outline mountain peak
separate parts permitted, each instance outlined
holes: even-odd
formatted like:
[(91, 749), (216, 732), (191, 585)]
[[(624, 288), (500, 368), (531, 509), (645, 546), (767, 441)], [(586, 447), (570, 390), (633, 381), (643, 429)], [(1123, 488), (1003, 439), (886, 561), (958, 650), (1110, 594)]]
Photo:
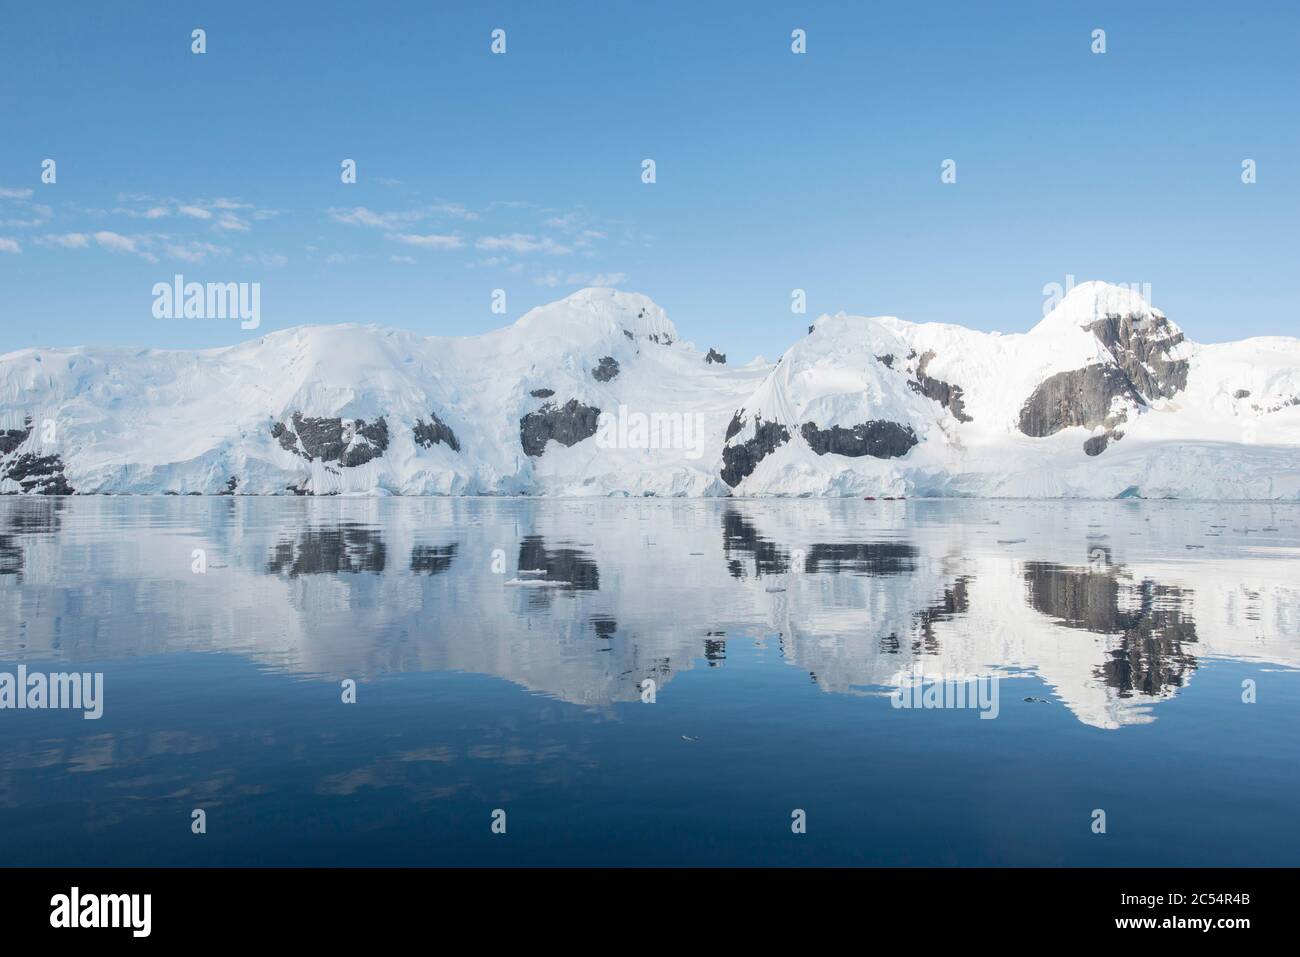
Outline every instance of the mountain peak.
[(597, 331), (616, 335), (624, 331), (638, 338), (653, 338), (658, 342), (669, 343), (678, 340), (677, 330), (662, 308), (644, 294), (601, 287), (586, 287), (556, 301), (530, 310), (515, 323), (521, 329), (544, 332), (551, 335)]
[(1164, 313), (1153, 307), (1139, 290), (1128, 284), (1115, 284), (1094, 280), (1074, 285), (1035, 328), (1035, 332), (1042, 330), (1063, 330), (1089, 326), (1109, 316), (1137, 316), (1164, 320)]

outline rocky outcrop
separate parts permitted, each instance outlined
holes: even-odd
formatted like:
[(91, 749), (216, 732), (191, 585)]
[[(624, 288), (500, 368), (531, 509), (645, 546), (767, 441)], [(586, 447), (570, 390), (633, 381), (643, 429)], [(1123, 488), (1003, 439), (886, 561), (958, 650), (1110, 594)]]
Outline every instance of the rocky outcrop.
[(906, 455), (918, 440), (912, 428), (887, 420), (871, 420), (848, 428), (833, 426), (827, 429), (819, 429), (815, 422), (804, 423), (799, 433), (817, 455), (834, 454), (855, 457), (867, 455), (877, 458), (894, 458)]
[[(908, 380), (908, 386), (914, 391), (938, 403), (949, 410), (959, 422), (967, 423), (974, 420), (966, 414), (962, 388), (928, 375), (927, 368), (930, 362), (935, 356), (934, 351), (928, 351), (920, 357), (914, 380)], [(887, 365), (892, 367), (892, 355)]]
[(705, 358), (706, 363), (713, 364), (711, 363), (726, 364), (726, 355), (718, 352), (713, 348), (711, 346)]
[(531, 390), (530, 395), (535, 398), (548, 398), (553, 397), (555, 393), (554, 390), (547, 388), (540, 388), (538, 389)]
[(430, 413), (430, 422), (426, 423), (422, 419), (418, 419), (413, 427), (413, 437), (416, 444), (427, 449), (438, 443), (444, 443), (454, 451), (459, 452), (461, 448), (460, 444), (452, 429), (440, 419), (436, 413)]
[(1085, 455), (1100, 455), (1111, 443), (1124, 437), (1116, 427), (1127, 420), (1129, 410), (1139, 410), (1158, 398), (1171, 398), (1186, 387), (1190, 362), (1173, 356), (1184, 335), (1162, 315), (1150, 314), (1109, 315), (1086, 326), (1109, 353), (1115, 365), (1097, 364), (1053, 375), (1040, 384), (1022, 407), (1019, 418), (1020, 431), (1033, 437), (1044, 437), (1073, 426), (1106, 428), (1105, 434), (1090, 437), (1084, 444)]
[(74, 491), (65, 478), (63, 461), (58, 454), (40, 454), (33, 452), (15, 454), (16, 450), (25, 444), (31, 436), (34, 426), (31, 418), (26, 416), (23, 428), (0, 430), (0, 480), (7, 479), (19, 485), (23, 494), (56, 495), (72, 495)]
[(281, 422), (272, 423), (271, 433), (281, 447), (310, 461), (320, 461), (350, 467), (361, 465), (382, 455), (389, 445), (389, 435), (386, 420), (381, 416), (371, 424), (362, 419), (348, 419), (325, 417), (307, 417), (296, 411), (291, 418), (292, 428)]
[[(733, 488), (754, 471), (761, 460), (789, 441), (789, 433), (785, 426), (775, 422), (764, 422), (760, 418), (755, 420), (755, 435), (743, 443), (725, 446), (723, 450), (724, 465), (720, 473), (722, 480), (729, 486)], [(744, 422), (739, 411), (733, 418), (727, 434), (728, 441), (738, 433)]]
[(18, 484), (24, 494), (57, 495), (74, 495), (74, 490), (68, 483), (64, 475), (64, 464), (58, 454), (44, 455), (25, 453), (6, 463), (0, 463), (0, 478), (10, 480)]
[(1103, 424), (1109, 429), (1126, 418), (1122, 412), (1116, 412), (1113, 403), (1117, 398), (1134, 407), (1144, 402), (1124, 371), (1115, 366), (1096, 364), (1085, 368), (1058, 373), (1042, 381), (1022, 407), (1019, 416), (1019, 430), (1030, 437), (1047, 437), (1067, 427), (1080, 426), (1091, 429)]
[(23, 429), (14, 429), (0, 430), (0, 456), (8, 455), (24, 443), (30, 436), (33, 430), (32, 418), (26, 417)]
[(618, 363), (613, 357), (605, 356), (600, 359), (598, 366), (592, 370), (592, 375), (597, 381), (606, 382), (613, 380), (620, 372), (620, 368)]
[(571, 399), (561, 407), (549, 401), (538, 410), (523, 416), (520, 420), (520, 443), (526, 455), (534, 457), (541, 456), (548, 441), (553, 440), (568, 447), (596, 434), (601, 409), (579, 403), (577, 399)]
[(1103, 343), (1139, 393), (1148, 401), (1159, 397), (1170, 398), (1186, 387), (1189, 368), (1188, 360), (1171, 358), (1170, 354), (1185, 338), (1164, 316), (1148, 315), (1108, 316), (1091, 324), (1088, 329)]

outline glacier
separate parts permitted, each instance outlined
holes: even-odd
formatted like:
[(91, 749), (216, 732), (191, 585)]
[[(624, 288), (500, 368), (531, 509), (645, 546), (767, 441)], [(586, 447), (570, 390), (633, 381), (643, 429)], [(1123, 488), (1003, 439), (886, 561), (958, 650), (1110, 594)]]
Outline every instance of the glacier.
[(700, 352), (646, 295), (592, 287), (530, 311), (512, 325), (473, 337), (427, 337), (376, 325), (344, 324), (294, 327), (229, 347), (192, 351), (113, 347), (26, 349), (0, 356), (0, 494), (727, 496), (1300, 499), (1300, 338), (1268, 337), (1218, 344), (1196, 344), (1139, 294), (1125, 287), (1092, 281), (1076, 286), (1028, 333), (1002, 334), (888, 317), (823, 315), (774, 363), (726, 364), (724, 342)]

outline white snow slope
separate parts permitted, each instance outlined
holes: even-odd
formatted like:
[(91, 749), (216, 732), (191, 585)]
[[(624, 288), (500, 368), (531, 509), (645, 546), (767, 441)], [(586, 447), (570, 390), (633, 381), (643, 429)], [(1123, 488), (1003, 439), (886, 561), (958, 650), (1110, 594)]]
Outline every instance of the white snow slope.
[[(757, 362), (739, 367), (707, 362), (647, 296), (591, 288), (531, 311), (511, 326), (473, 338), (428, 338), (371, 325), (300, 326), (228, 348), (191, 352), (122, 348), (29, 349), (0, 356), (0, 493), (74, 491), (79, 494), (291, 494), (806, 495), (1300, 499), (1300, 339), (1262, 338), (1218, 345), (1193, 344), (1138, 294), (1094, 281), (1078, 286), (1029, 333), (1005, 335), (882, 317), (825, 316), (773, 366)], [(1131, 382), (1149, 372), (1163, 384), (1112, 398), (1105, 421), (1069, 424), (1039, 437), (1022, 432), (1022, 408), (1049, 377), (1096, 365), (1115, 374), (1126, 361)], [(844, 454), (841, 439), (865, 423), (882, 423), (908, 447)], [(1090, 327), (1110, 317), (1139, 330), (1119, 348)], [(1067, 419), (1081, 389), (1073, 386), (1040, 406)], [(808, 426), (836, 436), (841, 451), (818, 449), (805, 433)], [(440, 422), (456, 438), (432, 441), (415, 427)], [(767, 451), (757, 432), (763, 424), (786, 437)], [(339, 439), (331, 450), (305, 435), (312, 432)], [(1110, 439), (1098, 454), (1084, 452), (1084, 441)]]

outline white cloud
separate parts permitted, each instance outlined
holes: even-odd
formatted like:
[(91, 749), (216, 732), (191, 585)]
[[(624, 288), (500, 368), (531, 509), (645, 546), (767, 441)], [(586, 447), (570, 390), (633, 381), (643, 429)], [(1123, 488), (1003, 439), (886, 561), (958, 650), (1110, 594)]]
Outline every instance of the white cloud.
[(487, 251), (509, 251), (519, 254), (541, 252), (551, 255), (566, 255), (572, 252), (569, 247), (556, 243), (549, 237), (538, 237), (531, 234), (514, 233), (506, 235), (483, 237), (476, 242), (477, 248)]
[(47, 235), (38, 240), (39, 245), (50, 246), (56, 246), (64, 248), (85, 248), (89, 244), (91, 237), (84, 233), (68, 233), (66, 234)]
[(129, 237), (109, 231), (96, 232), (93, 237), (100, 247), (110, 251), (117, 252), (133, 253), (137, 252), (137, 246), (135, 241)]
[(164, 243), (162, 252), (168, 257), (190, 263), (198, 263), (210, 256), (220, 256), (228, 254), (230, 250), (207, 242), (193, 241), (185, 244), (177, 243)]
[(13, 239), (4, 237), (0, 237), (0, 252), (19, 254), (22, 252), (21, 247), (18, 242)]
[(199, 206), (191, 205), (180, 205), (177, 210), (181, 215), (192, 218), (203, 220), (211, 220), (212, 214), (210, 211)]
[(223, 213), (219, 217), (213, 228), (218, 230), (240, 232), (248, 232), (250, 228), (248, 224), (237, 216), (230, 213)]
[(389, 257), (391, 262), (396, 263), (414, 264), (416, 261), (413, 257), (404, 255), (394, 255)]
[(0, 198), (11, 199), (27, 199), (33, 194), (33, 190), (29, 188), (22, 189), (16, 188), (6, 188), (0, 187)]
[(477, 220), (478, 215), (460, 204), (442, 203), (414, 209), (401, 211), (377, 212), (363, 206), (348, 208), (332, 208), (327, 211), (331, 218), (340, 223), (386, 229), (390, 231), (430, 218), (451, 218), (467, 221)]
[(428, 234), (399, 234), (389, 233), (385, 238), (406, 244), (422, 248), (437, 249), (454, 249), (461, 248), (464, 244), (462, 238), (458, 235)]

